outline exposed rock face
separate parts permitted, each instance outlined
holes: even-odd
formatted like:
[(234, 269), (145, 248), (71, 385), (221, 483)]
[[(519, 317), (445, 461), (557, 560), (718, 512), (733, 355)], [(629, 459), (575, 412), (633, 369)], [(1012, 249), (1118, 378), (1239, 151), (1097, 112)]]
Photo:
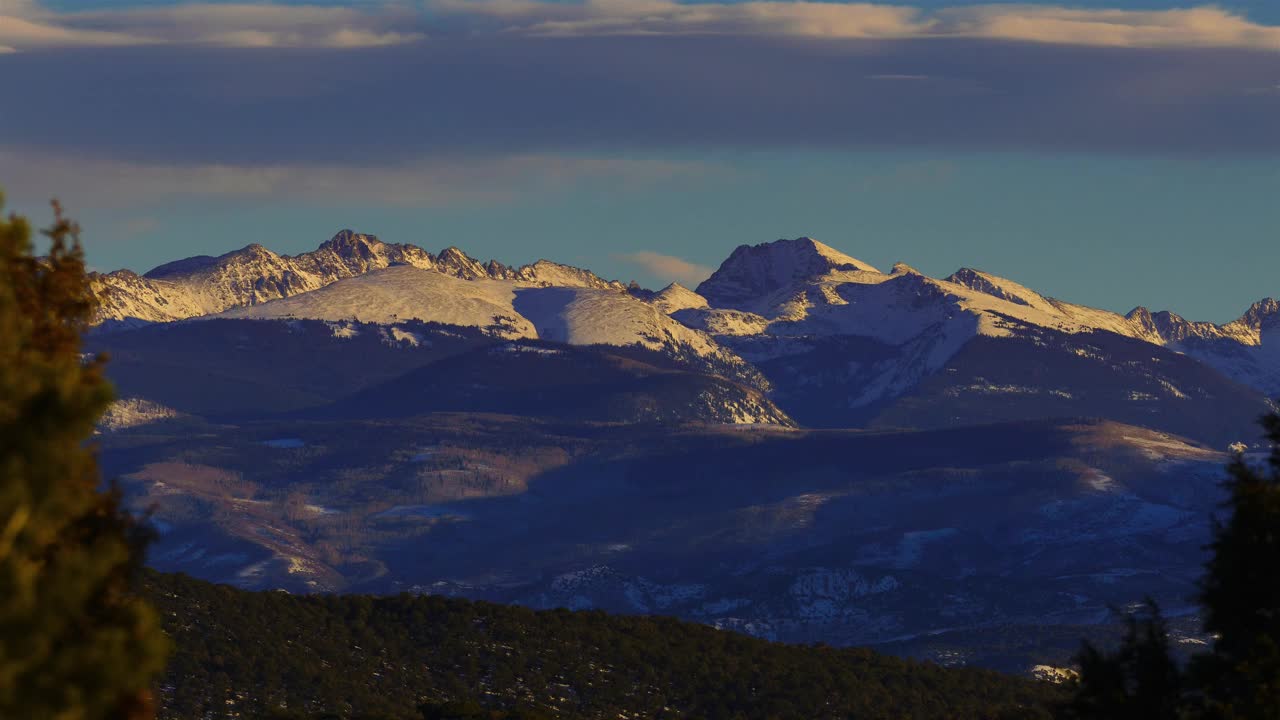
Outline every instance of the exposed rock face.
[(783, 240), (752, 246), (739, 246), (712, 276), (698, 286), (697, 293), (707, 299), (711, 306), (756, 311), (761, 300), (788, 288), (797, 282), (814, 279), (836, 270), (857, 271), (879, 273), (874, 267), (835, 250), (811, 238), (803, 237), (793, 240)]
[(606, 281), (585, 270), (543, 261), (519, 268), (510, 268), (494, 261), (482, 264), (455, 247), (446, 248), (437, 256), (413, 245), (383, 243), (374, 236), (343, 230), (313, 251), (295, 256), (279, 255), (256, 243), (217, 257), (199, 256), (164, 264), (141, 276), (128, 270), (92, 275), (92, 285), (101, 303), (95, 323), (164, 322), (221, 312), (234, 307), (251, 306), (316, 290), (338, 281), (397, 265), (408, 265), (468, 280), (501, 279), (544, 285), (623, 289), (620, 283)]
[[(343, 230), (312, 252), (281, 256), (256, 243), (217, 257), (199, 256), (164, 264), (143, 275), (126, 270), (91, 277), (100, 301), (97, 323), (114, 327), (206, 316), (301, 296), (343, 281), (404, 265), (427, 273), (397, 283), (371, 282), (263, 313), (261, 317), (393, 317), (501, 328), (500, 335), (580, 342), (598, 342), (686, 348), (699, 357), (715, 356), (740, 368), (741, 360), (716, 343), (732, 345), (755, 362), (781, 358), (812, 345), (805, 338), (865, 338), (897, 348), (898, 358), (877, 360), (895, 380), (870, 379), (855, 405), (897, 393), (934, 372), (975, 337), (1020, 338), (1046, 330), (1071, 334), (1110, 333), (1156, 345), (1193, 357), (1238, 382), (1272, 394), (1280, 394), (1280, 303), (1270, 298), (1257, 302), (1239, 319), (1223, 325), (1191, 321), (1171, 312), (1137, 308), (1125, 315), (1055, 300), (1010, 280), (967, 267), (943, 279), (933, 279), (900, 262), (889, 274), (808, 237), (738, 247), (695, 292), (675, 283), (656, 293), (635, 290), (582, 269), (545, 260), (519, 267), (476, 260), (455, 246), (434, 255), (414, 245), (387, 244), (372, 236)], [(598, 292), (604, 295), (533, 296), (517, 302), (516, 291), (539, 288)], [(380, 293), (381, 300), (357, 297), (365, 291)], [(474, 288), (448, 284), (446, 280), (478, 283)]]

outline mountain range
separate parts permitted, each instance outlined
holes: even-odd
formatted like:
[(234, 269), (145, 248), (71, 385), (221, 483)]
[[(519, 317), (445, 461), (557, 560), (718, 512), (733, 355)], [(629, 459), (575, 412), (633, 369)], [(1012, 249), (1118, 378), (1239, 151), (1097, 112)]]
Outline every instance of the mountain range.
[[(411, 320), (478, 329), (495, 338), (613, 347), (641, 346), (693, 364), (694, 369), (728, 376), (772, 397), (803, 424), (828, 427), (862, 426), (886, 419), (886, 409), (932, 389), (929, 381), (949, 372), (966, 383), (943, 382), (937, 400), (950, 407), (984, 396), (978, 403), (989, 420), (1047, 416), (1101, 416), (1131, 421), (1145, 414), (1168, 416), (1155, 425), (1217, 443), (1245, 431), (1249, 421), (1266, 407), (1266, 397), (1280, 394), (1280, 303), (1268, 297), (1223, 326), (1138, 307), (1124, 315), (1055, 300), (1014, 282), (966, 267), (943, 279), (928, 278), (903, 263), (886, 273), (808, 237), (740, 247), (694, 291), (674, 283), (658, 293), (607, 281), (586, 270), (542, 260), (516, 269), (491, 260), (483, 264), (452, 246), (436, 254), (345, 230), (314, 250), (297, 256), (276, 255), (259, 244), (219, 256), (171, 261), (140, 276), (128, 270), (92, 277), (101, 302), (96, 321), (102, 332), (195, 318), (365, 322), (393, 329)], [(1018, 372), (967, 372), (1004, 354), (1029, 350), (1021, 369), (1042, 364), (1040, 377), (1008, 383)], [(1227, 402), (1237, 409), (1215, 428), (1194, 429), (1183, 418)], [(894, 422), (917, 423), (889, 410)]]
[(1138, 307), (1125, 316), (1049, 298), (1015, 282), (969, 268), (936, 280), (900, 263), (885, 272), (808, 237), (739, 247), (698, 288), (643, 289), (545, 260), (521, 267), (478, 261), (453, 247), (436, 254), (345, 230), (312, 252), (283, 257), (255, 244), (223, 256), (181, 259), (140, 275), (126, 270), (92, 276), (100, 307), (86, 349), (110, 354), (109, 372), (121, 397), (100, 426), (104, 464), (162, 531), (151, 564), (245, 587), (316, 591), (428, 592), (523, 604), (668, 614), (774, 639), (885, 646), (936, 660), (1026, 671), (1046, 648), (1030, 628), (1105, 624), (1113, 605), (1149, 593), (1177, 612), (1189, 604), (1228, 452), (1257, 451), (1257, 420), (1280, 390), (1280, 304), (1263, 299), (1234, 322), (1216, 326)]

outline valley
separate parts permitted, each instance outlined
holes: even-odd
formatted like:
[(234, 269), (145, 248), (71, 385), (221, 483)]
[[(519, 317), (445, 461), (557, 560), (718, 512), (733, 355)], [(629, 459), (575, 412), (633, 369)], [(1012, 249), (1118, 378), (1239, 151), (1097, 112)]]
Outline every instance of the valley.
[[(545, 261), (516, 271), (448, 250), (439, 256), (344, 231), (309, 257), (283, 258), (263, 250), (173, 264), (148, 274), (153, 292), (217, 298), (188, 320), (125, 307), (119, 275), (99, 276), (110, 298), (87, 350), (106, 352), (121, 401), (99, 434), (104, 469), (122, 482), (133, 507), (151, 508), (159, 535), (150, 564), (250, 589), (445, 595), (524, 605), (674, 616), (775, 641), (882, 647), (947, 664), (976, 664), (1027, 674), (1049, 654), (1065, 662), (1084, 629), (1110, 633), (1112, 608), (1149, 594), (1176, 615), (1189, 610), (1228, 448), (1255, 444), (1255, 419), (1273, 405), (1238, 359), (1269, 351), (1276, 315), (1263, 309), (1230, 326), (1177, 331), (1171, 317), (1142, 321), (1045, 298), (1020, 285), (969, 269), (938, 282), (899, 265), (888, 275), (807, 238), (739, 249), (697, 292), (678, 286), (650, 293)], [(1193, 338), (1212, 348), (1234, 342), (1236, 365), (1217, 367), (1206, 352), (1181, 351)], [(1032, 641), (1045, 626), (1063, 629), (1054, 644)]]

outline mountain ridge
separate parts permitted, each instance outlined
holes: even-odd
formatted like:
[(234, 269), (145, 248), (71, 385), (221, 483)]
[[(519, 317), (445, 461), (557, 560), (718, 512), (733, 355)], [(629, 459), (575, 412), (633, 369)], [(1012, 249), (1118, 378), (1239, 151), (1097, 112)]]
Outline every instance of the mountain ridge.
[(406, 318), (478, 327), (505, 338), (539, 338), (574, 344), (632, 344), (719, 359), (732, 364), (794, 355), (804, 338), (863, 337), (894, 347), (914, 369), (885, 384), (885, 393), (898, 393), (936, 370), (974, 337), (1027, 338), (1043, 329), (1070, 334), (1110, 333), (1189, 355), (1239, 382), (1270, 394), (1280, 394), (1280, 304), (1270, 297), (1253, 304), (1239, 319), (1221, 325), (1187, 320), (1172, 312), (1135, 308), (1126, 315), (1054, 299), (1013, 281), (973, 268), (962, 268), (942, 279), (931, 278), (900, 262), (888, 273), (808, 237), (739, 246), (695, 291), (675, 283), (657, 292), (628, 287), (587, 270), (544, 260), (513, 268), (493, 260), (484, 264), (452, 245), (435, 255), (413, 245), (384, 243), (374, 236), (343, 229), (313, 251), (282, 256), (257, 243), (219, 256), (197, 256), (163, 264), (142, 275), (126, 270), (91, 277), (100, 305), (95, 321), (102, 329), (203, 317), (359, 319), (387, 324)]
[(532, 264), (513, 268), (491, 260), (484, 265), (453, 245), (435, 255), (414, 245), (384, 243), (375, 236), (344, 229), (313, 250), (295, 255), (280, 255), (257, 243), (217, 256), (198, 256), (165, 263), (141, 275), (129, 270), (91, 274), (91, 286), (100, 303), (93, 324), (115, 323), (135, 326), (138, 322), (165, 322), (219, 313), (236, 307), (250, 306), (303, 294), (339, 281), (396, 265), (408, 265), (467, 280), (480, 279), (507, 280), (547, 286), (573, 286), (625, 290), (618, 281), (607, 281), (588, 271), (542, 260)]
[[(467, 280), (484, 279), (531, 283), (545, 286), (627, 290), (621, 282), (605, 280), (591, 271), (543, 259), (521, 266), (509, 266), (492, 259), (483, 264), (454, 245), (433, 254), (416, 245), (384, 243), (375, 236), (344, 229), (311, 251), (290, 256), (278, 254), (256, 242), (218, 256), (198, 255), (163, 263), (141, 274), (129, 269), (92, 274), (95, 292), (103, 303), (94, 322), (128, 319), (114, 299), (127, 292), (128, 283), (152, 284), (163, 298), (154, 304), (176, 308), (164, 320), (188, 318), (181, 297), (169, 298), (164, 282), (189, 285), (192, 280), (220, 280), (232, 286), (224, 307), (201, 306), (202, 314), (212, 314), (242, 305), (254, 305), (307, 292), (336, 281), (397, 265), (410, 265)], [(1188, 320), (1175, 312), (1138, 306), (1125, 315), (1056, 300), (1010, 280), (967, 266), (942, 279), (933, 279), (900, 262), (888, 274), (807, 236), (794, 239), (738, 246), (714, 274), (693, 290), (675, 282), (649, 296), (654, 304), (672, 308), (666, 314), (691, 307), (744, 310), (723, 297), (724, 287), (745, 278), (756, 297), (787, 289), (787, 282), (811, 282), (834, 272), (868, 273), (871, 285), (907, 274), (957, 286), (1017, 305), (1046, 310), (1065, 307), (1081, 308), (1127, 320), (1131, 336), (1170, 345), (1193, 337), (1235, 339), (1243, 344), (1256, 344), (1262, 326), (1280, 322), (1280, 302), (1270, 296), (1255, 302), (1237, 319), (1224, 324)], [(262, 272), (246, 286), (237, 286), (230, 270), (239, 266)], [(308, 270), (317, 278), (298, 277), (300, 268)]]

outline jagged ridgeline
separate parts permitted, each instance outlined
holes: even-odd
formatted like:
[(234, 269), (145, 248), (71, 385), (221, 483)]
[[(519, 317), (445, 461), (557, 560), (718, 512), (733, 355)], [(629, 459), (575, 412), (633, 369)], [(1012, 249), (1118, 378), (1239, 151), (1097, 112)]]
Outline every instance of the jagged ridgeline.
[(543, 611), (430, 596), (296, 596), (280, 592), (248, 592), (176, 575), (150, 574), (146, 588), (162, 612), (177, 649), (162, 684), (162, 719), (179, 720), (232, 717), (417, 719), (423, 717), (421, 706), (471, 703), (490, 710), (527, 712), (519, 717), (592, 718), (988, 718), (1045, 718), (1062, 693), (1054, 686), (976, 669), (949, 669), (854, 649), (783, 645), (665, 618), (613, 616), (598, 612)]
[(1177, 611), (1193, 591), (1227, 452), (1256, 449), (1259, 417), (1280, 389), (1280, 304), (1262, 300), (1236, 321), (1219, 326), (1141, 309), (1124, 315), (1050, 298), (1020, 284), (972, 268), (934, 279), (900, 263), (884, 271), (807, 237), (737, 248), (703, 284), (649, 291), (545, 260), (521, 267), (475, 261), (454, 247), (437, 254), (345, 231), (311, 252), (285, 257), (256, 244), (219, 257), (190, 258), (138, 275), (124, 271), (94, 277), (101, 311), (85, 349), (110, 355), (108, 371), (121, 399), (100, 425), (103, 471), (121, 482), (132, 508), (153, 508), (160, 535), (150, 554), (152, 566), (252, 589), (298, 592), (435, 593), (542, 608), (566, 607), (670, 615), (772, 640), (889, 647), (945, 662), (1022, 672), (1066, 659), (1035, 638), (1046, 623), (1069, 627), (1105, 621), (1109, 607), (1148, 595)]
[(1124, 315), (1050, 298), (1010, 280), (966, 267), (940, 280), (900, 263), (887, 273), (807, 237), (739, 247), (694, 291), (674, 284), (657, 293), (603, 279), (592, 272), (544, 260), (520, 267), (475, 260), (453, 246), (436, 254), (345, 230), (310, 252), (286, 257), (257, 244), (217, 257), (195, 257), (162, 265), (141, 276), (124, 270), (92, 278), (99, 299), (98, 332), (198, 318), (372, 323), (396, 338), (412, 339), (397, 327), (413, 321), (476, 329), (493, 338), (579, 345), (639, 346), (680, 361), (691, 371), (723, 376), (766, 394), (781, 413), (740, 412), (738, 423), (772, 422), (778, 414), (810, 427), (918, 427), (1066, 417), (1101, 417), (1187, 436), (1222, 448), (1255, 435), (1254, 419), (1269, 409), (1268, 397), (1280, 394), (1280, 303), (1262, 299), (1235, 321), (1217, 326), (1139, 307)]

